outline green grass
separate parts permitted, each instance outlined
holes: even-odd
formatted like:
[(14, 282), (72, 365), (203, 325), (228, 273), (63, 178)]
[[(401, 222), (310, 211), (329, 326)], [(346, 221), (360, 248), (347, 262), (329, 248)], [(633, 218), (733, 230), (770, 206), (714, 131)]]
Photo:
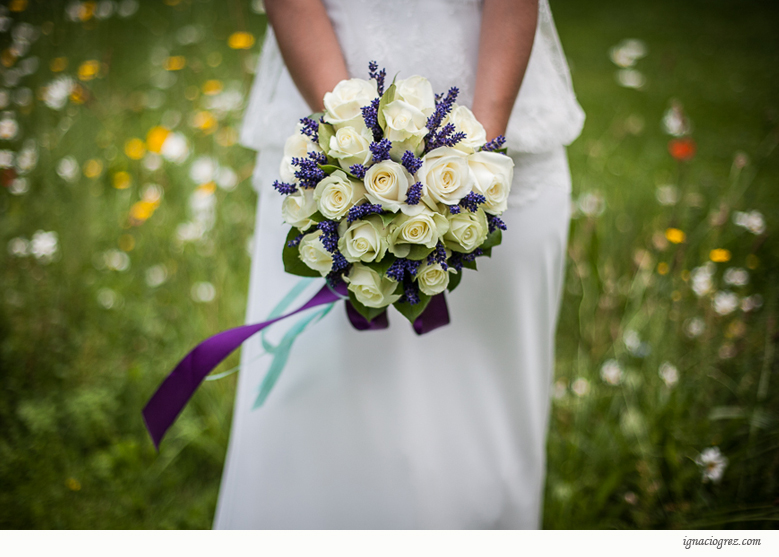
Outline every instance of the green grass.
[[(31, 102), (10, 105), (20, 128), (16, 138), (0, 141), (0, 148), (20, 153), (28, 139), (35, 139), (39, 161), (27, 175), (27, 192), (7, 169), (1, 170), (0, 213), (0, 424), (0, 526), (7, 528), (210, 528), (228, 438), (235, 376), (204, 385), (156, 453), (140, 421), (140, 410), (166, 373), (197, 340), (243, 321), (250, 263), (246, 247), (252, 231), (256, 198), (249, 185), (254, 153), (232, 144), (242, 111), (210, 109), (204, 86), (247, 92), (266, 21), (245, 2), (145, 1), (133, 16), (67, 21), (64, 3), (31, 0), (25, 10), (10, 16), (44, 31), (19, 60), (3, 55), (5, 74), (33, 55), (40, 67), (7, 91), (30, 88)], [(557, 384), (550, 429), (544, 526), (548, 528), (773, 528), (777, 519), (779, 456), (776, 335), (778, 263), (777, 243), (779, 108), (779, 40), (773, 27), (778, 11), (770, 6), (721, 2), (587, 3), (555, 0), (553, 8), (588, 124), (570, 150), (575, 200), (603, 209), (573, 219), (564, 299), (558, 334)], [(190, 155), (184, 164), (166, 161), (158, 168), (127, 156), (125, 143), (162, 124), (187, 137)], [(677, 162), (669, 154), (661, 120), (674, 98), (692, 121), (697, 153), (691, 161)], [(626, 37), (644, 40), (649, 53), (634, 65), (647, 79), (641, 91), (619, 86), (608, 50)], [(235, 172), (241, 182), (233, 189), (203, 186), (189, 175), (193, 160), (208, 155)], [(714, 264), (716, 289), (698, 298), (687, 273), (705, 264), (712, 248), (728, 249), (732, 260)], [(763, 296), (762, 308), (719, 315), (711, 305), (716, 290)], [(58, 250), (52, 260), (10, 253), (41, 230), (58, 233)], [(729, 461), (720, 483), (704, 482), (695, 458), (708, 446), (718, 446)], [(44, 105), (42, 88), (65, 73), (81, 86), (60, 111)], [(189, 208), (193, 195), (213, 202), (213, 226), (197, 240), (179, 240), (182, 222), (209, 222), (208, 208), (198, 214)], [(733, 211), (759, 210), (765, 218), (765, 232), (757, 236), (733, 224)], [(257, 41), (249, 50), (230, 50), (227, 39), (238, 30), (252, 31)], [(748, 285), (725, 287), (722, 274), (729, 266), (748, 269)], [(624, 372), (617, 386), (600, 379), (601, 366), (613, 358)], [(655, 194), (661, 185), (676, 185), (679, 201), (674, 205), (659, 205)], [(657, 372), (664, 361), (678, 368), (679, 383), (668, 388)], [(78, 175), (69, 182), (56, 171), (65, 156), (78, 161)], [(211, 302), (195, 302), (194, 283), (211, 283), (216, 295)], [(150, 217), (136, 203), (153, 191), (164, 192)], [(79, 65), (97, 59), (99, 71), (94, 80), (78, 81)], [(682, 244), (664, 242), (666, 228), (678, 228), (687, 234)], [(684, 332), (695, 317), (706, 327), (695, 339)], [(113, 187), (119, 172), (128, 172), (130, 187)], [(12, 45), (8, 32), (0, 34), (0, 51)], [(66, 57), (66, 68), (54, 73), (52, 61)], [(235, 354), (219, 370), (237, 365)], [(646, 344), (636, 350), (631, 335)]]

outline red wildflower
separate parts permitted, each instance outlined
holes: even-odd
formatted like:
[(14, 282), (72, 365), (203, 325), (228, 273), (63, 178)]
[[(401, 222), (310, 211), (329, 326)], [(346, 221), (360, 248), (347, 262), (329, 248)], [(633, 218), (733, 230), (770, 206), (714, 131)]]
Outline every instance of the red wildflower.
[(678, 139), (669, 140), (668, 149), (672, 157), (680, 161), (684, 161), (692, 159), (694, 157), (696, 150), (696, 143), (690, 138), (682, 138)]

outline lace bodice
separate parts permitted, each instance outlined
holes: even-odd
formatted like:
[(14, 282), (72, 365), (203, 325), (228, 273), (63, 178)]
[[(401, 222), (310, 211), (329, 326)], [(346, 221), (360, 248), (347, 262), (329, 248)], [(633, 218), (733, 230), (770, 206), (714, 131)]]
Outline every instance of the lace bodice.
[[(398, 73), (404, 78), (417, 74), (429, 78), (436, 92), (443, 92), (453, 85), (460, 88), (459, 103), (470, 105), (473, 97), (481, 19), (482, 0), (323, 0), (339, 40), (350, 74), (356, 77), (366, 77), (369, 60), (377, 60), (390, 77)], [(534, 44), (526, 73), (507, 128), (507, 145), (510, 151), (521, 153), (542, 153), (572, 142), (580, 133), (585, 116), (575, 98), (566, 61), (554, 26), (548, 0), (540, 0), (538, 22)], [(308, 108), (295, 87), (281, 57), (273, 32), (268, 28), (242, 130), (242, 144), (258, 150), (282, 145), (300, 117), (307, 114)]]

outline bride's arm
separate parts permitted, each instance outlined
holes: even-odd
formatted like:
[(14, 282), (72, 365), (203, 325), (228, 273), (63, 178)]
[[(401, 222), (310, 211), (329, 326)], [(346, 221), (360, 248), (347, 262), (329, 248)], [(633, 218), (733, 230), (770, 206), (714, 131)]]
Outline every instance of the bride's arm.
[(284, 61), (294, 82), (304, 99), (314, 112), (323, 110), (323, 97), (325, 93), (332, 90), (338, 82), (349, 77), (344, 58), (331, 23), (321, 0), (265, 0), (265, 7), (269, 22), (273, 29)]
[(476, 117), (485, 126), (488, 140), (504, 133), (527, 66), (534, 39), (538, 15), (538, 0), (485, 0), (483, 8), (474, 99), (472, 109)]

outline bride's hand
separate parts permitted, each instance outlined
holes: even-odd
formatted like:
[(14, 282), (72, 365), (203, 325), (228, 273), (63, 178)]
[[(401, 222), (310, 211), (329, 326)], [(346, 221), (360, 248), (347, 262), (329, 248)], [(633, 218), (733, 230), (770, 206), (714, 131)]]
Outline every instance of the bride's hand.
[(476, 83), (472, 110), (477, 119), (484, 125), (488, 140), (504, 133), (527, 66), (534, 39), (538, 15), (538, 0), (484, 0), (480, 37)]
[(273, 29), (284, 61), (297, 88), (313, 112), (323, 111), (323, 95), (332, 90), (338, 82), (349, 77), (344, 58), (331, 22), (321, 0), (265, 0), (265, 7), (269, 22)]

